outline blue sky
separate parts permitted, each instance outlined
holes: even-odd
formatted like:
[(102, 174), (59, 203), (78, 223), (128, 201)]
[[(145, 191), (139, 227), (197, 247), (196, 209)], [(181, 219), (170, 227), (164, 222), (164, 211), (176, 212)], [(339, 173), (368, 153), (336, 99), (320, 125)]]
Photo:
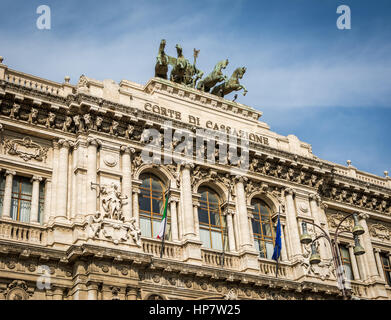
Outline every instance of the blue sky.
[[(312, 145), (314, 154), (324, 159), (344, 164), (348, 158), (358, 169), (381, 175), (385, 169), (391, 172), (390, 124), (391, 115), (391, 0), (300, 0), (246, 1), (210, 0), (186, 1), (182, 0), (114, 1), (2, 0), (0, 15), (0, 53), (8, 67), (61, 82), (66, 74), (71, 76), (71, 82), (76, 83), (81, 73), (98, 80), (113, 79), (118, 82), (122, 79), (145, 83), (153, 76), (155, 59), (160, 39), (165, 38), (167, 42), (166, 51), (175, 56), (175, 43), (181, 44), (186, 57), (191, 59), (193, 48), (201, 49), (197, 64), (202, 71), (209, 73), (217, 61), (229, 58), (228, 75), (238, 66), (247, 66), (247, 71), (242, 81), (249, 91), (246, 97), (240, 95), (238, 101), (262, 111), (264, 115), (261, 119), (269, 124), (272, 130), (284, 135), (293, 134)], [(43, 4), (51, 6), (52, 30), (36, 29), (37, 7)], [(337, 30), (337, 7), (342, 4), (350, 6), (352, 17), (352, 30)]]

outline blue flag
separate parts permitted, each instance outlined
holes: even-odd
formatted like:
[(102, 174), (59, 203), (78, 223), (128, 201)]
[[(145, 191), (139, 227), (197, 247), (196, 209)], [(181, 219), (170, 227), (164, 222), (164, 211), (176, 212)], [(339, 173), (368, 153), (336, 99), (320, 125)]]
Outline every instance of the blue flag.
[(276, 234), (274, 250), (272, 258), (273, 260), (278, 261), (279, 258), (281, 253), (281, 228), (280, 219), (280, 215), (278, 215), (278, 218), (276, 230)]

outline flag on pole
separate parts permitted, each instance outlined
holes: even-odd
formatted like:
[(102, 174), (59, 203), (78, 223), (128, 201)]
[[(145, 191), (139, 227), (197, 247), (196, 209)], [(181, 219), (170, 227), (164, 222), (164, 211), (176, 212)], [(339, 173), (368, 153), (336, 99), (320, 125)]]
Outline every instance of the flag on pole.
[(280, 214), (280, 209), (279, 209), (277, 225), (276, 229), (276, 233), (275, 244), (272, 259), (276, 261), (277, 265), (276, 266), (276, 278), (278, 275), (278, 261), (280, 257), (281, 251), (281, 245), (282, 247), (281, 240), (281, 233)]
[(162, 220), (161, 220), (159, 232), (157, 236), (158, 239), (163, 239), (165, 234), (166, 225), (167, 221), (167, 211), (169, 195), (170, 190), (169, 189), (166, 195), (166, 199), (163, 212)]

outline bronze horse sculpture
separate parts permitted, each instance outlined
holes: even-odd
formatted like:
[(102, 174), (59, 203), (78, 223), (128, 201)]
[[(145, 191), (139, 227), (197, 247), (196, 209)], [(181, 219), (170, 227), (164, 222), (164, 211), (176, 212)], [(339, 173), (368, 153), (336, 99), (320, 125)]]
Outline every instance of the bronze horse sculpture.
[(211, 93), (218, 96), (223, 97), (228, 94), (234, 91), (238, 91), (242, 89), (244, 89), (243, 95), (245, 96), (248, 91), (247, 90), (244, 85), (239, 84), (239, 79), (242, 79), (243, 76), (246, 71), (246, 67), (238, 67), (233, 73), (230, 79), (217, 86), (214, 87)]
[(229, 62), (228, 59), (226, 59), (219, 62), (215, 65), (214, 70), (197, 84), (197, 89), (207, 92), (219, 82), (223, 81), (227, 81), (228, 79), (227, 77), (223, 75), (222, 70), (226, 68)]
[(160, 43), (159, 50), (155, 67), (155, 77), (161, 77), (159, 78), (167, 79), (168, 66), (169, 62), (169, 58), (165, 53), (164, 48), (165, 50), (166, 40), (162, 39)]
[(184, 83), (185, 85), (190, 87), (195, 88), (196, 84), (197, 81), (203, 77), (204, 72), (200, 70), (196, 67), (196, 60), (198, 56), (199, 52), (199, 50), (194, 49), (194, 55), (193, 53), (194, 61), (193, 65), (192, 66), (189, 62), (188, 64), (185, 72)]
[(178, 58), (169, 57), (169, 64), (172, 65), (172, 70), (170, 76), (170, 80), (177, 83), (184, 83), (185, 74), (186, 70), (190, 64), (189, 62), (183, 55), (181, 46), (178, 44), (176, 45), (177, 53)]

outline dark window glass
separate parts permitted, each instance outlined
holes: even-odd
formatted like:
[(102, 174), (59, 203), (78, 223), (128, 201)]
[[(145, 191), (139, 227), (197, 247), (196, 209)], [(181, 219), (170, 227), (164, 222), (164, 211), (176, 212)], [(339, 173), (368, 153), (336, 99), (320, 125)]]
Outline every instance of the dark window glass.
[(252, 222), (253, 233), (254, 237), (254, 242), (255, 248), (259, 251), (260, 257), (269, 259), (273, 256), (274, 244), (275, 232), (271, 218), (272, 216), (272, 212), (269, 206), (263, 201), (259, 199), (253, 199), (251, 203), (254, 207)]
[(198, 190), (201, 195), (200, 201), (200, 205), (198, 209), (198, 213), (200, 233), (200, 238), (204, 246), (209, 248), (222, 250), (224, 245), (225, 250), (228, 250), (228, 240), (226, 230), (225, 217), (223, 217), (221, 213), (219, 197), (214, 191), (206, 187), (202, 187)]
[[(163, 215), (163, 213), (165, 202), (164, 186), (161, 180), (154, 175), (149, 173), (145, 173), (140, 176), (140, 180), (143, 180), (140, 186), (139, 203), (140, 227), (142, 235), (148, 237), (156, 238), (160, 230), (160, 226)], [(169, 240), (171, 237), (170, 214), (169, 205), (167, 211), (167, 220), (165, 238)]]
[(389, 257), (384, 253), (381, 253), (380, 255), (382, 263), (384, 275), (385, 275), (385, 279), (388, 285), (391, 286), (391, 265)]

